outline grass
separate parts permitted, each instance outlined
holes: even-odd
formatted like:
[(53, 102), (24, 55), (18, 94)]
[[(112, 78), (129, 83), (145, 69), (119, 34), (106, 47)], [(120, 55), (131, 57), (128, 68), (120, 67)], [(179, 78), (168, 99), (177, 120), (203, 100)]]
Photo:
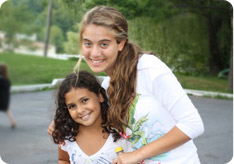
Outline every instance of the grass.
[[(53, 79), (58, 78), (63, 78), (69, 73), (73, 71), (73, 68), (77, 61), (73, 59), (71, 60), (64, 60), (54, 59), (43, 57), (24, 55), (15, 54), (11, 53), (0, 53), (0, 63), (4, 63), (8, 65), (10, 80), (11, 78), (12, 85), (40, 84), (51, 83)], [(215, 91), (220, 92), (233, 93), (228, 90), (228, 81), (224, 79), (220, 79), (216, 77), (199, 77), (176, 74), (177, 78), (185, 89), (193, 89), (198, 90)], [(83, 60), (81, 64), (81, 69), (86, 71), (92, 72)], [(107, 75), (104, 73), (99, 74), (94, 75)]]
[(183, 88), (188, 89), (201, 90), (208, 91), (223, 92), (228, 93), (232, 93), (232, 91), (229, 91), (228, 88), (228, 80), (225, 79), (221, 79), (217, 77), (211, 76), (205, 76), (207, 77), (201, 76), (192, 76), (176, 74), (177, 77), (181, 84), (182, 84)]
[[(9, 72), (9, 76), (13, 85), (39, 84), (46, 84), (51, 83), (53, 79), (58, 78), (63, 78), (69, 73), (73, 71), (73, 67), (74, 67), (77, 61), (75, 60), (62, 60), (43, 57), (35, 56), (23, 55), (8, 53), (6, 54), (0, 53), (0, 63), (4, 63), (7, 64)], [(83, 61), (81, 64), (81, 69), (86, 70), (90, 72), (92, 72), (89, 68), (87, 64)]]

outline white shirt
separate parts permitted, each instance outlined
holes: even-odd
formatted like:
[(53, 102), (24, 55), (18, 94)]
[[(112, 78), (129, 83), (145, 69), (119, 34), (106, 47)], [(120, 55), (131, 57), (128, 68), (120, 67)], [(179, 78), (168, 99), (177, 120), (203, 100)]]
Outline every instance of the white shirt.
[[(147, 144), (156, 140), (164, 135), (176, 125), (180, 130), (193, 139), (202, 134), (204, 130), (203, 123), (197, 110), (170, 69), (160, 60), (156, 57), (152, 55), (146, 55), (146, 54), (139, 58), (137, 69), (138, 69), (137, 76), (137, 84), (136, 88), (137, 96), (130, 111), (129, 119), (130, 117), (129, 124), (130, 128), (126, 128), (126, 136), (130, 136), (128, 139), (132, 144), (134, 150), (138, 149)], [(200, 164), (200, 162), (197, 153), (197, 149), (192, 140), (170, 151), (151, 158), (144, 161), (145, 164)], [(107, 88), (109, 84), (109, 77), (103, 81), (103, 87)]]
[(115, 152), (115, 148), (122, 146), (125, 153), (126, 152), (132, 151), (131, 144), (130, 142), (124, 139), (120, 139), (115, 142), (113, 142), (114, 140), (113, 136), (110, 134), (108, 137), (108, 138), (103, 146), (99, 151), (94, 154), (90, 156), (84, 153), (77, 143), (75, 140), (75, 142), (71, 142), (67, 140), (65, 140), (65, 144), (60, 144), (62, 150), (66, 151), (69, 155), (70, 160), (69, 158), (71, 164), (112, 164), (113, 160), (117, 157), (117, 154)]

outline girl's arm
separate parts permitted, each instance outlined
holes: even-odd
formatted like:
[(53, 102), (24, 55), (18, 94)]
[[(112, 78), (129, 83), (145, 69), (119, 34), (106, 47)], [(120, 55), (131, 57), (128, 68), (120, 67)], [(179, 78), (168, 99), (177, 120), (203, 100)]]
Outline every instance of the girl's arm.
[(203, 133), (204, 131), (204, 127), (203, 122), (200, 116), (198, 111), (176, 78), (172, 73), (167, 73), (169, 74), (163, 74), (156, 78), (153, 82), (153, 86), (152, 91), (157, 100), (159, 100), (161, 104), (165, 107), (174, 119), (176, 122), (176, 127), (182, 132), (190, 138), (193, 139), (197, 137)]
[(204, 132), (204, 128), (203, 123), (197, 110), (194, 106), (191, 101), (183, 90), (179, 83), (172, 74), (166, 74), (154, 80), (152, 89), (155, 96), (161, 103), (171, 114), (177, 123), (169, 132), (162, 137), (147, 145), (133, 152), (120, 154), (114, 161), (113, 163), (116, 164), (126, 163), (131, 164), (139, 163), (148, 158), (154, 156), (167, 152), (185, 143), (191, 139), (193, 139), (200, 135)]
[(119, 155), (113, 162), (113, 164), (125, 164), (123, 163), (131, 164), (135, 164), (140, 163), (145, 159), (158, 155), (173, 149), (185, 143), (191, 139), (178, 128), (176, 126), (173, 128), (166, 134), (162, 137), (154, 141), (135, 151), (134, 152), (124, 153), (119, 154)]
[(59, 145), (58, 148), (58, 164), (70, 164), (69, 157), (68, 153), (67, 152), (62, 150)]
[(52, 132), (54, 131), (55, 127), (54, 119), (49, 126), (47, 130), (48, 134), (52, 137)]

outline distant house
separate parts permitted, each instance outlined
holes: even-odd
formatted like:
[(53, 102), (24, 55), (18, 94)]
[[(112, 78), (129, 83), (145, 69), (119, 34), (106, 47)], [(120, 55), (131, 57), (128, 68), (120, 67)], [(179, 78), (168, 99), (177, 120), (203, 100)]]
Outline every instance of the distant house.
[(2, 43), (6, 41), (6, 39), (5, 32), (4, 34), (1, 30), (0, 33), (0, 49), (2, 47)]
[[(16, 36), (15, 37), (18, 44), (18, 46), (13, 48), (13, 50), (15, 53), (24, 54), (35, 55), (39, 56), (43, 56), (44, 50), (44, 42), (41, 42), (37, 41), (37, 37), (36, 34), (33, 34), (29, 36), (24, 34), (16, 34)], [(8, 49), (12, 45), (6, 44), (6, 35), (4, 32), (0, 31), (0, 52), (3, 52)], [(47, 54), (49, 56), (55, 56), (56, 54), (56, 48), (55, 46), (50, 44), (48, 47)]]

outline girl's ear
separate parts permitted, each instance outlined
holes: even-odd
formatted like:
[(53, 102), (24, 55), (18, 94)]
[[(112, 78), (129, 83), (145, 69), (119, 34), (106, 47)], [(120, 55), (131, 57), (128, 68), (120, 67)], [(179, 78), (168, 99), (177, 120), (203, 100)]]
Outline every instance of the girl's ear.
[(100, 102), (104, 102), (104, 99), (101, 93), (99, 95), (99, 100)]
[(123, 48), (126, 42), (126, 39), (122, 41), (118, 44), (118, 51), (122, 51)]

